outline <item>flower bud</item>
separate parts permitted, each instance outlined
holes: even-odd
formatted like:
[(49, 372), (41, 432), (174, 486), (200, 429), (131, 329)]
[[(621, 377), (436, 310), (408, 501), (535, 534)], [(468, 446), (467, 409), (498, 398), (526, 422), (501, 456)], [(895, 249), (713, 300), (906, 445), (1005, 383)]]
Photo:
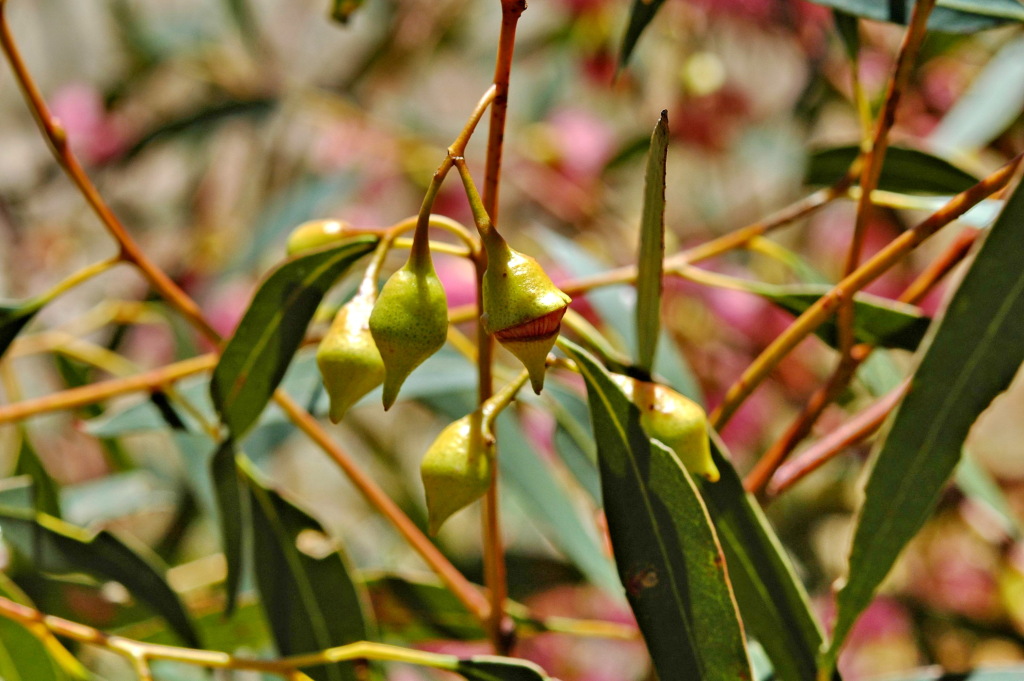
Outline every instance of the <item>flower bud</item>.
[(350, 235), (352, 227), (347, 222), (336, 220), (313, 220), (301, 224), (292, 230), (288, 238), (286, 247), (287, 253), (290, 256), (300, 252), (313, 249), (338, 242)]
[(431, 264), (416, 266), (411, 260), (390, 277), (381, 291), (369, 319), (370, 332), (383, 360), (385, 370), (383, 402), (386, 411), (393, 404), (404, 381), (413, 370), (442, 347), (447, 339), (448, 317), (447, 303), (443, 287)]
[(533, 389), (538, 394), (543, 387), (546, 358), (558, 335), (561, 320), (571, 300), (569, 296), (556, 287), (536, 260), (511, 248), (495, 233), (485, 241), (488, 258), (488, 265), (483, 278), (483, 322), (485, 329), (522, 362), (528, 371)]
[(483, 496), (489, 488), (494, 455), (494, 438), (485, 425), (481, 410), (448, 424), (426, 452), (421, 464), (421, 475), (425, 489), (430, 533), (435, 536), (443, 523), (452, 515)]
[(631, 401), (639, 408), (641, 425), (648, 436), (661, 442), (674, 452), (681, 463), (692, 474), (700, 475), (713, 483), (721, 477), (711, 455), (707, 426), (707, 418), (703, 407), (668, 387), (657, 383), (642, 381), (619, 374), (611, 374), (613, 379)]
[(369, 318), (374, 305), (374, 296), (358, 294), (338, 311), (328, 331), (318, 347), (316, 358), (330, 402), (329, 416), (332, 422), (338, 423), (352, 405), (383, 382), (385, 374), (384, 363), (369, 330)]

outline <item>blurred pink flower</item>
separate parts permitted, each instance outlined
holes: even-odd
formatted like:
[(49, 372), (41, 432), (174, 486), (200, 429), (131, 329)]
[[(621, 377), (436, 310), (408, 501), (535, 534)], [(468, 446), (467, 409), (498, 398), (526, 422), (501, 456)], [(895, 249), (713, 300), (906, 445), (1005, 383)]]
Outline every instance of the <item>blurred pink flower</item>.
[(582, 109), (567, 108), (556, 112), (548, 120), (552, 135), (551, 141), (557, 158), (557, 164), (564, 174), (579, 183), (588, 183), (597, 177), (615, 150), (615, 135), (610, 126), (601, 119)]
[(70, 84), (55, 92), (51, 102), (52, 113), (58, 118), (66, 133), (73, 150), (88, 164), (101, 163), (114, 157), (121, 153), (127, 145), (127, 136), (120, 121), (105, 109), (101, 95), (97, 90), (87, 84)]

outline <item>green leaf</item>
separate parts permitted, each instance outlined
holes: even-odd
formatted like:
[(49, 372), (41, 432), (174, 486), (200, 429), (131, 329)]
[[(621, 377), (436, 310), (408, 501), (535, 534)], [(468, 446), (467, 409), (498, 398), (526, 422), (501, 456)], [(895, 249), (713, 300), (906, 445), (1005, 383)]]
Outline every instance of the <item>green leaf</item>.
[[(195, 615), (194, 621), (208, 650), (230, 653), (234, 653), (241, 649), (252, 651), (260, 651), (269, 647), (271, 643), (270, 630), (265, 618), (262, 607), (256, 602), (244, 602), (239, 604), (230, 619), (226, 619), (224, 613), (220, 607)], [(156, 626), (152, 620), (141, 620), (116, 629), (112, 633), (150, 643), (169, 645), (174, 643), (173, 636), (169, 635), (165, 628)]]
[[(916, 350), (932, 321), (915, 306), (864, 293), (859, 293), (854, 296), (855, 318), (855, 337), (858, 342), (889, 348)], [(753, 292), (763, 296), (797, 317), (829, 291), (831, 287), (811, 285), (771, 286), (758, 284)], [(834, 319), (821, 325), (815, 333), (832, 347), (838, 347), (837, 330)]]
[[(92, 678), (88, 671), (61, 643), (52, 633), (46, 632), (41, 639), (38, 633), (34, 634), (15, 621), (0, 617), (0, 679), (7, 681), (69, 681), (73, 679), (83, 680)], [(38, 609), (6, 574), (0, 572), (0, 595), (15, 602)]]
[(860, 47), (860, 41), (858, 21), (856, 17), (848, 13), (842, 11), (836, 10), (833, 14), (835, 26), (842, 40), (848, 58), (852, 61), (857, 61)]
[(669, 132), (667, 111), (663, 111), (652, 135), (645, 178), (644, 197), (640, 230), (640, 242), (638, 259), (636, 319), (637, 335), (637, 365), (649, 373), (653, 372), (653, 365), (661, 328), (660, 318), (663, 266), (665, 247), (664, 228), (666, 172), (668, 137)]
[(968, 430), (982, 411), (1008, 385), (1024, 359), (1024, 270), (1020, 267), (1019, 254), (1024, 251), (1024, 188), (1018, 186), (993, 226), (933, 335), (926, 343), (908, 393), (894, 417), (887, 435), (876, 449), (851, 550), (848, 581), (838, 596), (838, 609), (834, 640), (823, 661), (832, 665), (847, 634), (906, 544), (926, 522), (959, 460)]
[(465, 641), (485, 639), (487, 635), (479, 621), (452, 592), (436, 581), (424, 581), (396, 574), (379, 574), (366, 577), (364, 584), (369, 593), (378, 625), (383, 633), (399, 637), (406, 642), (413, 643), (441, 639), (448, 639)]
[(721, 475), (719, 482), (711, 483), (701, 477), (695, 479), (712, 518), (725, 555), (731, 582), (745, 627), (752, 636), (760, 642), (770, 658), (778, 681), (815, 681), (817, 668), (817, 656), (824, 637), (821, 628), (811, 609), (806, 592), (795, 574), (785, 551), (764, 515), (759, 504), (744, 490), (742, 483), (724, 452), (724, 446), (716, 437), (712, 437), (712, 450), (715, 463)]
[(964, 154), (974, 153), (985, 146), (1017, 120), (1024, 105), (1024, 38), (1019, 37), (1002, 47), (975, 78), (964, 94), (955, 103), (929, 137), (930, 144), (936, 148)]
[(620, 51), (618, 63), (619, 70), (627, 64), (642, 33), (653, 19), (665, 0), (634, 0), (631, 8), (629, 20)]
[(213, 374), (210, 388), (213, 402), (235, 440), (239, 440), (250, 426), (256, 421), (282, 379), (305, 334), (306, 327), (325, 294), (356, 260), (372, 250), (379, 239), (373, 236), (357, 237), (340, 245), (305, 253), (287, 261), (279, 267), (263, 282), (232, 337), (227, 343)]
[[(954, 194), (964, 191), (977, 183), (979, 178), (941, 158), (918, 150), (900, 147), (890, 147), (886, 154), (878, 188), (884, 190), (901, 193)], [(860, 153), (859, 147), (855, 145), (819, 150), (810, 155), (805, 175), (805, 183), (809, 185), (831, 185), (845, 175), (851, 165)]]
[(210, 472), (219, 519), (219, 525), (222, 547), (225, 558), (227, 572), (225, 582), (225, 593), (226, 597), (225, 614), (231, 615), (237, 603), (238, 592), (244, 567), (243, 551), (247, 534), (246, 530), (250, 527), (251, 519), (250, 509), (247, 503), (249, 496), (243, 496), (242, 485), (236, 464), (236, 449), (233, 441), (227, 438), (217, 449), (210, 461)]
[(60, 501), (60, 488), (58, 484), (48, 473), (28, 437), (26, 429), (20, 427), (21, 442), (14, 475), (27, 475), (33, 480), (33, 499), (36, 510), (58, 518), (62, 517)]
[(620, 577), (661, 681), (701, 679), (710, 681), (752, 677), (739, 617), (726, 574), (723, 556), (705, 507), (689, 476), (671, 452), (644, 434), (637, 409), (589, 354), (568, 342), (562, 346), (577, 363), (586, 383), (599, 456), (605, 512)]
[(0, 301), (0, 356), (1, 358), (20, 332), (43, 306), (45, 302), (41, 299), (32, 299), (27, 301), (11, 302)]
[(533, 663), (522, 660), (494, 656), (480, 655), (459, 660), (454, 670), (471, 681), (545, 681), (550, 679), (540, 667)]
[[(940, 0), (929, 17), (928, 26), (929, 30), (957, 33), (969, 33), (994, 27), (1012, 21), (1024, 21), (1024, 7), (1015, 0)], [(818, 4), (830, 7), (864, 18), (907, 25), (915, 0), (813, 0)]]
[(33, 559), (35, 568), (40, 571), (61, 574), (85, 573), (100, 579), (119, 581), (138, 601), (144, 603), (161, 615), (186, 644), (192, 647), (202, 647), (184, 607), (176, 594), (166, 582), (155, 565), (158, 559), (141, 546), (130, 547), (107, 531), (91, 534), (80, 528), (45, 514), (36, 514), (22, 509), (2, 507), (0, 511), (0, 526), (6, 539), (20, 551)]
[[(258, 480), (254, 468), (243, 459), (239, 459), (240, 470), (251, 497), (253, 533), (252, 559), (261, 600), (280, 654), (285, 656), (311, 652), (368, 639), (369, 622), (365, 596), (352, 580), (347, 561), (338, 543), (327, 536), (317, 521)], [(317, 681), (354, 681), (358, 678), (351, 664), (344, 663), (307, 669), (306, 673)]]

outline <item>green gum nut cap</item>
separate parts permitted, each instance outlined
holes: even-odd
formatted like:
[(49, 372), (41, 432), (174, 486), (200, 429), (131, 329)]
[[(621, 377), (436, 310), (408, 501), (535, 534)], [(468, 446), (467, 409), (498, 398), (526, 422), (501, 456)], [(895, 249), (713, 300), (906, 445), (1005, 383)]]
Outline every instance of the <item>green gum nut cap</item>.
[(369, 319), (370, 332), (383, 361), (385, 369), (383, 400), (385, 410), (389, 409), (396, 399), (402, 384), (413, 370), (442, 347), (446, 341), (448, 324), (447, 302), (443, 287), (431, 265), (415, 268), (410, 261), (389, 278), (380, 293)]
[(716, 482), (721, 476), (712, 458), (708, 434), (706, 413), (702, 407), (669, 387), (656, 383), (643, 381), (613, 373), (612, 378), (639, 410), (641, 424), (648, 436), (661, 442), (674, 452), (681, 463), (692, 474), (699, 475), (711, 482)]
[(431, 535), (436, 535), (443, 523), (452, 515), (482, 497), (489, 490), (494, 451), (494, 437), (484, 428), (482, 415), (479, 411), (455, 421), (447, 426), (435, 440), (426, 453), (421, 463), (421, 476), (423, 481), (428, 511), (429, 531)]
[(498, 341), (522, 362), (529, 373), (531, 385), (535, 393), (540, 393), (543, 386), (547, 357), (558, 335), (561, 319), (572, 299), (554, 284), (536, 260), (509, 247), (503, 239), (496, 234), (484, 242), (488, 257), (488, 265), (483, 278), (483, 323), (488, 333), (494, 334)]
[(286, 249), (289, 256), (305, 251), (321, 247), (330, 244), (339, 242), (351, 235), (351, 225), (345, 221), (320, 219), (306, 222), (301, 224), (292, 230), (287, 241)]
[(369, 318), (374, 305), (373, 296), (357, 295), (339, 310), (318, 348), (316, 357), (326, 391), (330, 399), (329, 417), (333, 423), (338, 423), (349, 409), (360, 399), (383, 382), (385, 375), (385, 366), (369, 329)]

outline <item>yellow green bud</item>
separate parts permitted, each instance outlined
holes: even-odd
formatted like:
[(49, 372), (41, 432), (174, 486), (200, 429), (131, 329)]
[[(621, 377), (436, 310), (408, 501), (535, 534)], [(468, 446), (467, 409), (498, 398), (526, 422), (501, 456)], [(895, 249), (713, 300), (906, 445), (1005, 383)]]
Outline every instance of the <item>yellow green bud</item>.
[(484, 242), (488, 258), (488, 265), (483, 278), (483, 322), (485, 329), (522, 362), (529, 373), (531, 384), (535, 392), (539, 393), (543, 387), (546, 358), (558, 335), (561, 319), (572, 299), (554, 284), (536, 260), (512, 248), (494, 231)]
[(316, 358), (330, 402), (329, 417), (336, 424), (357, 401), (384, 381), (385, 369), (383, 361), (369, 329), (369, 318), (374, 305), (374, 296), (359, 294), (339, 309), (328, 331), (318, 347)]
[(384, 409), (389, 409), (394, 402), (404, 381), (413, 370), (442, 347), (447, 337), (448, 319), (447, 301), (443, 287), (429, 261), (417, 266), (411, 260), (389, 278), (380, 293), (369, 319), (370, 332), (383, 360), (385, 371), (383, 398)]
[(286, 247), (288, 256), (294, 255), (299, 252), (309, 250), (339, 242), (351, 235), (351, 225), (345, 221), (320, 219), (309, 221), (301, 224), (294, 229), (289, 236)]
[(669, 387), (656, 383), (642, 381), (619, 374), (612, 374), (613, 380), (639, 409), (641, 425), (648, 436), (661, 442), (674, 452), (682, 464), (691, 474), (700, 475), (712, 482), (718, 481), (720, 474), (711, 456), (707, 425), (707, 416), (702, 407)]
[(477, 411), (448, 425), (435, 440), (426, 453), (421, 464), (421, 475), (425, 489), (430, 533), (435, 536), (443, 523), (452, 515), (483, 496), (489, 488), (494, 456), (494, 438), (486, 424), (482, 412)]

